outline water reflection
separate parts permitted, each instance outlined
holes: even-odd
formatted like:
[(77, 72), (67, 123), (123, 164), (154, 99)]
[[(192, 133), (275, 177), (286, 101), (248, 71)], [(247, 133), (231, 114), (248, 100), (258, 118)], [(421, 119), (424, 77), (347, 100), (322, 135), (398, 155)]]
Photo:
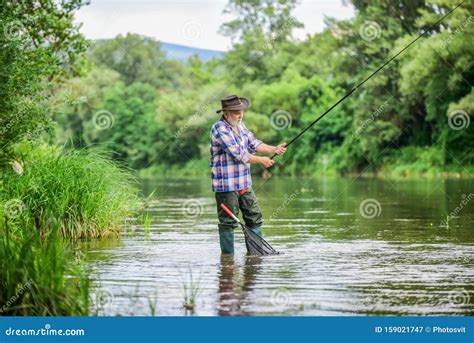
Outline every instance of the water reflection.
[[(265, 218), (265, 238), (284, 255), (259, 258), (247, 257), (242, 233), (235, 233), (239, 243), (234, 256), (220, 256), (214, 198), (207, 180), (150, 180), (142, 185), (146, 196), (157, 187), (156, 199), (147, 208), (151, 218), (150, 228), (146, 231), (140, 222), (134, 222), (131, 229), (125, 230), (118, 242), (87, 247), (93, 282), (100, 285), (114, 297), (107, 315), (150, 315), (149, 299), (156, 294), (157, 315), (306, 315), (474, 315), (474, 198), (452, 217), (448, 227), (441, 224), (468, 195), (474, 193), (474, 180), (407, 180), (278, 178), (262, 183), (257, 178), (254, 183)], [(199, 295), (196, 299), (194, 314), (183, 311), (183, 276), (192, 272), (199, 280)], [(360, 209), (367, 199), (375, 199), (380, 209), (373, 218)], [(199, 216), (188, 216), (182, 205), (191, 199), (201, 204)], [(285, 194), (288, 199), (298, 189), (298, 197), (284, 204)]]
[(258, 274), (261, 267), (262, 258), (259, 256), (246, 255), (242, 273), (234, 260), (234, 255), (230, 255), (222, 254), (220, 262), (219, 281), (218, 292), (219, 300), (218, 315), (221, 316), (237, 315), (242, 316), (255, 315), (251, 310), (251, 303), (250, 294), (252, 291)]

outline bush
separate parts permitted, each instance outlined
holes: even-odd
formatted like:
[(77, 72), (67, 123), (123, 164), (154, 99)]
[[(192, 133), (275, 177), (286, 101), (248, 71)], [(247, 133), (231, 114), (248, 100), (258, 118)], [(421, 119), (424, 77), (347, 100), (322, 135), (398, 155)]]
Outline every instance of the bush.
[(430, 147), (408, 146), (399, 150), (399, 152), (391, 157), (384, 171), (388, 174), (402, 175), (409, 174), (420, 174), (441, 172), (444, 168), (444, 153), (442, 149), (435, 146)]

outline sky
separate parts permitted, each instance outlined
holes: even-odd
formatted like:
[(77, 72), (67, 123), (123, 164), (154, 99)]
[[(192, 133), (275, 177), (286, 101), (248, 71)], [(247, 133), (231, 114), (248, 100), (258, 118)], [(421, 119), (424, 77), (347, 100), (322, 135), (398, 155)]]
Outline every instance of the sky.
[[(234, 17), (222, 13), (228, 0), (95, 0), (91, 0), (90, 4), (80, 9), (76, 14), (75, 19), (77, 23), (82, 23), (81, 32), (89, 39), (112, 38), (120, 34), (135, 33), (156, 38), (161, 41), (200, 48), (227, 51), (232, 46), (230, 39), (218, 33), (220, 25), (229, 21)], [(296, 39), (303, 39), (308, 35), (323, 31), (324, 26), (324, 16), (333, 17), (339, 19), (346, 19), (354, 16), (354, 9), (348, 1), (338, 0), (301, 0), (293, 13), (297, 19), (305, 25), (304, 29), (295, 30), (294, 35)]]

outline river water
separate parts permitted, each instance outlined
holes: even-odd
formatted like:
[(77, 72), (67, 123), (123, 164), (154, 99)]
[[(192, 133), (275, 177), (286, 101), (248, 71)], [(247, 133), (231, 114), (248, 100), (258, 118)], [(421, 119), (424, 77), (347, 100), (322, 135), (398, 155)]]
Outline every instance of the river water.
[(87, 250), (87, 263), (91, 268), (95, 293), (93, 303), (97, 315), (305, 315), (474, 315), (474, 179), (403, 179), (399, 180), (371, 178), (288, 178), (275, 176), (267, 180), (254, 177), (253, 187), (264, 215), (264, 236), (281, 255), (263, 257), (247, 256), (242, 232), (236, 230), (235, 256), (221, 256), (217, 228), (216, 204), (208, 179), (142, 179), (142, 191), (146, 195), (157, 189), (146, 205), (146, 211), (151, 219), (150, 225), (143, 225), (143, 218), (130, 218), (121, 238), (91, 244)]

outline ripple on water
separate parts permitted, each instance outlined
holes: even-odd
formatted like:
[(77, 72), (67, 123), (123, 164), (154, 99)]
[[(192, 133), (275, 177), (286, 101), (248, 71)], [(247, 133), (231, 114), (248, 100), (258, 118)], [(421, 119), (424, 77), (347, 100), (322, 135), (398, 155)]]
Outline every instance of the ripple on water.
[[(397, 188), (380, 181), (326, 182), (306, 180), (304, 197), (298, 197), (274, 218), (265, 221), (264, 230), (266, 239), (282, 254), (268, 257), (246, 257), (243, 234), (237, 229), (235, 234), (236, 250), (233, 258), (220, 258), (214, 199), (207, 194), (207, 184), (174, 182), (166, 184), (173, 193), (154, 202), (149, 210), (153, 221), (146, 231), (137, 220), (129, 219), (135, 225), (126, 230), (119, 241), (90, 247), (89, 261), (95, 286), (107, 292), (109, 301), (98, 310), (99, 314), (142, 315), (288, 315), (473, 315), (474, 237), (466, 228), (474, 226), (474, 209), (465, 208), (462, 217), (453, 219), (452, 230), (435, 228), (429, 223), (439, 223), (443, 218), (437, 214), (455, 206), (445, 203), (426, 192), (432, 186), (396, 184)], [(281, 205), (284, 194), (291, 194), (292, 180), (281, 183), (277, 182), (267, 196), (262, 190), (257, 194), (265, 216)], [(372, 219), (361, 218), (358, 213), (360, 200), (375, 197), (383, 207), (379, 216)], [(190, 218), (183, 215), (182, 203), (190, 199), (197, 199), (202, 206), (197, 216)], [(194, 311), (183, 307), (186, 296), (191, 297), (196, 291)], [(463, 185), (464, 192), (473, 185)], [(373, 189), (377, 192), (372, 194), (366, 189)], [(450, 193), (449, 199), (458, 196)]]

